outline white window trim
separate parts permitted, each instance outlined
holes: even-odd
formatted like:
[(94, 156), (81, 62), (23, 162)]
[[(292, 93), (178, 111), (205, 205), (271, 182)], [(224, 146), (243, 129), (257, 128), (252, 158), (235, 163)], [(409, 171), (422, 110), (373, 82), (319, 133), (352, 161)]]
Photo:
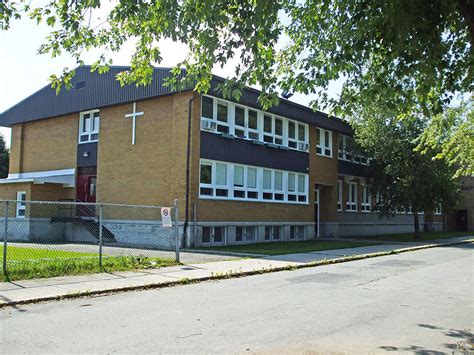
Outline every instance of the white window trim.
[[(217, 125), (223, 125), (228, 127), (229, 133), (239, 139), (251, 140), (255, 140), (268, 145), (275, 145), (284, 147), (293, 150), (305, 152), (309, 152), (309, 125), (305, 123), (290, 119), (282, 116), (276, 115), (243, 105), (208, 95), (202, 95), (202, 97), (207, 97), (213, 99), (213, 117), (211, 118), (202, 116), (202, 109), (201, 112), (201, 122), (210, 121)], [(227, 124), (217, 120), (217, 102), (226, 103), (228, 108), (228, 120)], [(235, 107), (244, 108), (244, 117), (245, 123), (244, 127), (235, 125)], [(248, 128), (249, 110), (257, 112), (257, 129)], [(264, 132), (264, 115), (271, 117), (272, 125), (272, 132)], [(295, 138), (289, 138), (288, 133), (288, 122), (295, 122)], [(275, 120), (279, 118), (282, 122), (282, 135), (275, 134)], [(304, 127), (304, 140), (299, 140), (299, 126)], [(244, 130), (245, 137), (237, 137), (235, 129)], [(249, 138), (249, 132), (258, 133), (258, 139)], [(208, 131), (217, 134), (223, 134), (216, 129), (212, 130), (204, 130), (201, 123), (201, 130)], [(264, 135), (272, 137), (273, 143), (265, 142)], [(289, 146), (289, 141), (296, 142), (296, 148)], [(275, 139), (281, 139), (283, 144), (275, 144)], [(299, 149), (300, 144), (302, 149)]]
[[(348, 191), (346, 205), (346, 211), (349, 212), (357, 212), (357, 202), (358, 198), (357, 183), (355, 182), (349, 182), (347, 183), (348, 187)], [(355, 201), (352, 201), (351, 198), (351, 186), (354, 186), (354, 193)]]
[[(201, 159), (200, 164), (199, 171), (201, 175), (201, 164), (211, 165), (211, 183), (201, 183), (201, 176), (198, 176), (200, 180), (199, 189), (199, 197), (202, 199), (217, 199), (276, 203), (303, 204), (309, 204), (308, 190), (309, 176), (306, 174), (289, 171), (252, 166), (205, 159)], [(216, 168), (217, 164), (224, 164), (227, 166), (226, 185), (224, 186), (216, 184)], [(244, 187), (234, 187), (234, 166), (244, 167)], [(248, 172), (249, 168), (256, 169), (256, 173), (257, 181), (256, 188), (248, 188)], [(271, 171), (271, 185), (269, 189), (263, 189), (263, 170)], [(275, 173), (279, 171), (282, 175), (282, 190), (275, 190)], [(288, 191), (288, 174), (295, 174), (295, 191)], [(227, 196), (216, 196), (216, 189), (223, 189), (228, 191)], [(201, 194), (201, 188), (207, 188), (212, 189), (212, 195)], [(234, 197), (234, 191), (245, 191), (245, 197)], [(303, 185), (303, 191), (299, 191), (298, 184), (299, 177), (304, 178)], [(247, 192), (257, 192), (257, 198), (247, 198)], [(263, 193), (272, 193), (272, 199), (263, 199)], [(296, 201), (290, 201), (287, 195), (296, 195)], [(275, 194), (282, 194), (284, 199), (280, 200), (275, 199)], [(306, 201), (298, 201), (301, 196)]]
[(341, 211), (343, 210), (342, 206), (343, 202), (343, 182), (342, 180), (338, 180), (337, 183), (338, 189), (337, 194), (338, 192), (337, 201), (337, 211)]
[[(87, 132), (83, 132), (83, 119), (84, 115), (89, 114), (91, 115), (91, 125), (94, 126), (94, 115), (96, 112), (100, 112), (99, 108), (93, 110), (85, 111), (80, 113), (79, 117), (79, 121), (78, 144), (83, 144), (95, 142), (98, 142), (98, 139), (94, 140), (91, 139), (91, 135), (95, 134), (99, 135), (100, 127), (100, 113), (99, 116), (99, 127), (96, 129), (91, 130)], [(81, 141), (81, 136), (88, 136), (88, 140), (86, 141)]]
[[(17, 202), (20, 201), (26, 201), (26, 195), (26, 191), (17, 191), (16, 196), (17, 201), (16, 204), (16, 218), (25, 218), (26, 216), (26, 202)], [(21, 216), (19, 213), (20, 211), (24, 211), (24, 215)], [(21, 199), (23, 195), (25, 198), (25, 200)]]
[[(364, 184), (361, 185), (362, 191), (362, 196), (361, 207), (361, 211), (367, 213), (367, 212), (371, 212), (371, 195), (370, 190), (368, 185)], [(365, 201), (369, 200), (368, 201), (368, 202)]]
[[(316, 154), (320, 156), (332, 158), (333, 156), (333, 133), (332, 131), (321, 128), (317, 128), (317, 129), (319, 133), (319, 142), (317, 142), (316, 150)], [(329, 134), (329, 141), (327, 145), (326, 143), (326, 132), (330, 133)], [(330, 154), (326, 154), (325, 150), (329, 148)], [(319, 148), (320, 152), (317, 152)]]

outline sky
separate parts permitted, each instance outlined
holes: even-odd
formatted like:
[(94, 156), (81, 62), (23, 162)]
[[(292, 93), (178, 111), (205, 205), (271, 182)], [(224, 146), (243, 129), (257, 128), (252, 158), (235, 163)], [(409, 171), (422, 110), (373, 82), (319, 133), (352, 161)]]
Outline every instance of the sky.
[[(21, 20), (12, 21), (10, 30), (0, 32), (0, 112), (4, 111), (48, 84), (48, 79), (51, 74), (60, 74), (65, 66), (72, 70), (76, 65), (74, 60), (69, 55), (63, 55), (53, 59), (48, 55), (38, 55), (37, 51), (52, 29), (43, 24), (38, 26), (35, 22), (24, 16)], [(160, 42), (163, 59), (159, 66), (171, 67), (186, 57), (187, 49), (185, 45), (168, 40)], [(129, 65), (131, 55), (133, 51), (133, 42), (128, 42), (119, 53), (112, 53), (113, 65)], [(213, 73), (225, 77), (231, 75), (237, 63), (234, 59), (225, 68), (215, 67)], [(305, 105), (309, 104), (311, 97), (300, 94), (296, 94), (289, 100)], [(98, 58), (99, 54), (98, 49), (84, 54), (84, 63), (89, 64)], [(10, 128), (0, 127), (0, 133), (5, 135), (8, 146), (10, 145)], [(336, 95), (341, 85), (335, 84), (334, 88), (330, 88), (330, 93)]]

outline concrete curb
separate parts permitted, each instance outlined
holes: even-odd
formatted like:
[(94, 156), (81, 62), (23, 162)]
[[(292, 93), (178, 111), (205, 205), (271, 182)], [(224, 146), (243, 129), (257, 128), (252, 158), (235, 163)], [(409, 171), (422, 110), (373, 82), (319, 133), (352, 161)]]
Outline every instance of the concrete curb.
[(152, 283), (144, 285), (129, 286), (117, 288), (92, 291), (84, 291), (67, 294), (59, 296), (44, 297), (40, 297), (23, 301), (16, 301), (8, 302), (0, 301), (0, 309), (12, 306), (31, 304), (50, 301), (80, 298), (92, 296), (112, 294), (130, 291), (136, 291), (163, 288), (198, 283), (208, 281), (243, 277), (256, 275), (275, 272), (296, 270), (301, 269), (342, 263), (384, 256), (404, 253), (414, 251), (454, 245), (467, 244), (473, 243), (474, 239), (439, 244), (430, 244), (381, 252), (356, 255), (331, 259), (326, 259), (318, 261), (301, 264), (289, 265), (281, 267), (272, 267), (249, 271), (241, 272), (231, 270), (223, 274), (218, 274), (209, 276), (190, 279), (185, 278), (174, 281), (156, 283)]

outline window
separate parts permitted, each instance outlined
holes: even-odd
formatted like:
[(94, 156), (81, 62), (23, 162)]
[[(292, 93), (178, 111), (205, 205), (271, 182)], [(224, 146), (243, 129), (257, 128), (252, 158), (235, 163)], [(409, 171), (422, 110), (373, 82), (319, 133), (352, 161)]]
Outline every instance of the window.
[(226, 231), (225, 227), (221, 226), (219, 227), (203, 227), (202, 230), (202, 244), (215, 245), (220, 245), (225, 244), (226, 238), (225, 240)]
[(216, 184), (219, 188), (216, 188), (216, 196), (222, 196), (220, 197), (228, 196), (227, 181), (227, 165), (222, 163), (216, 163)]
[(94, 110), (92, 111), (83, 112), (80, 114), (79, 133), (79, 143), (83, 143), (94, 142), (98, 141), (99, 127), (100, 119), (98, 110)]
[(304, 226), (290, 226), (290, 236), (289, 236), (291, 240), (298, 240), (305, 239), (305, 230)]
[(258, 117), (258, 112), (254, 110), (248, 109), (248, 138), (255, 140), (259, 140), (259, 136)]
[(338, 211), (342, 211), (342, 196), (343, 190), (342, 192), (343, 186), (343, 182), (340, 180), (338, 180), (337, 185), (337, 209)]
[(265, 241), (277, 241), (282, 240), (282, 230), (281, 226), (265, 226), (265, 230), (264, 237)]
[(200, 169), (200, 194), (203, 195), (208, 195), (212, 196), (214, 191), (212, 187), (212, 164), (207, 162), (201, 162)]
[(348, 183), (348, 193), (346, 206), (346, 210), (349, 211), (357, 211), (357, 183), (353, 182), (349, 182), (351, 183)]
[(22, 191), (18, 191), (17, 194), (16, 213), (16, 217), (19, 218), (25, 218), (26, 212), (26, 201), (26, 192)]
[(288, 183), (287, 187), (288, 193), (288, 200), (291, 201), (295, 201), (297, 200), (296, 189), (296, 174), (292, 173), (288, 173)]
[(364, 212), (370, 212), (371, 210), (371, 200), (370, 187), (367, 185), (362, 185), (362, 192), (361, 211)]
[(343, 135), (338, 135), (338, 155), (339, 159), (354, 162), (359, 164), (368, 165), (370, 164), (370, 159), (366, 156), (360, 153), (356, 154), (352, 154), (354, 144), (353, 142), (353, 138), (349, 136)]
[(317, 129), (317, 146), (316, 150), (318, 155), (326, 156), (328, 157), (332, 157), (332, 132), (324, 129), (318, 128)]
[(240, 106), (235, 106), (235, 110), (234, 133), (235, 137), (246, 138), (245, 127), (245, 108)]
[(236, 242), (241, 243), (251, 243), (255, 242), (256, 238), (256, 227), (254, 226), (237, 226), (236, 229)]
[(307, 203), (308, 199), (308, 179), (307, 174), (302, 174), (286, 171), (254, 167), (230, 163), (205, 160), (201, 160), (200, 167), (200, 198), (216, 198), (239, 199), (274, 202)]
[(351, 149), (350, 147), (351, 143), (351, 137), (344, 135), (339, 134), (338, 137), (338, 155), (339, 159), (344, 160), (351, 161), (352, 157), (350, 153)]
[(209, 97), (203, 96), (202, 99), (201, 110), (201, 114), (203, 118), (206, 118), (212, 120), (214, 116), (213, 111), (213, 99)]
[(306, 202), (307, 198), (306, 185), (307, 185), (306, 180), (306, 176), (301, 174), (299, 174), (298, 177), (298, 202)]
[(223, 133), (229, 133), (229, 110), (228, 103), (224, 101), (214, 99), (206, 96), (202, 96), (201, 105), (201, 128), (205, 130)]
[(217, 131), (223, 133), (229, 133), (229, 127), (228, 122), (229, 118), (228, 115), (229, 113), (228, 106), (227, 102), (217, 101)]
[(442, 206), (440, 204), (435, 208), (434, 213), (436, 215), (442, 215), (443, 211), (442, 210)]
[(236, 166), (238, 165), (234, 166), (234, 178), (233, 182), (234, 188), (234, 197), (239, 198), (244, 198), (245, 196), (244, 181), (244, 172), (245, 170), (243, 166)]
[(206, 96), (202, 96), (201, 107), (201, 129), (220, 134), (231, 134), (238, 138), (243, 139), (256, 140), (264, 143), (282, 146), (301, 151), (308, 151), (309, 147), (308, 125), (304, 123), (292, 120), (231, 102)]

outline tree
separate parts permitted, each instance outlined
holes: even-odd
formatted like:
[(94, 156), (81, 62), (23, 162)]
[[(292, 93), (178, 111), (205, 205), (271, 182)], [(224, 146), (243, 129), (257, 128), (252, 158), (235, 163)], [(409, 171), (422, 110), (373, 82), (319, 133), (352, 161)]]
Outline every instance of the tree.
[(453, 209), (460, 197), (460, 190), (459, 181), (453, 177), (456, 167), (449, 165), (443, 158), (433, 159), (437, 153), (434, 149), (428, 153), (424, 154), (416, 150), (417, 144), (416, 140), (425, 127), (426, 121), (416, 116), (402, 121), (396, 118), (390, 118), (386, 112), (380, 112), (377, 107), (369, 117), (364, 117), (363, 122), (358, 121), (356, 131), (356, 142), (374, 159), (371, 164), (374, 173), (369, 180), (373, 194), (377, 194), (378, 198), (375, 209), (381, 216), (392, 216), (398, 211), (412, 211), (414, 220), (415, 239), (419, 238), (420, 234), (419, 215), (422, 211), (433, 211), (440, 206), (446, 211)]
[[(434, 156), (434, 159), (444, 159), (452, 166), (457, 168), (456, 176), (474, 176), (474, 106), (472, 100), (461, 104), (457, 107), (450, 108), (443, 113), (438, 114), (430, 121), (428, 126), (421, 135), (419, 145), (416, 149), (422, 153)], [(439, 152), (435, 154), (432, 152)]]
[[(103, 53), (94, 65), (95, 70), (106, 71), (110, 63), (107, 53), (120, 50), (127, 40), (136, 38), (136, 50), (131, 61), (131, 69), (120, 74), (118, 78), (122, 83), (148, 84), (151, 80), (151, 65), (161, 61), (159, 41), (165, 37), (185, 44), (190, 48), (187, 59), (175, 67), (176, 77), (168, 83), (173, 86), (181, 84), (179, 67), (187, 68), (186, 81), (194, 82), (196, 90), (203, 92), (208, 91), (213, 65), (226, 65), (230, 59), (238, 57), (240, 62), (224, 91), (230, 95), (239, 96), (241, 86), (259, 84), (263, 91), (260, 100), (265, 107), (276, 103), (278, 90), (282, 90), (317, 95), (313, 105), (319, 109), (334, 108), (341, 114), (352, 115), (355, 107), (364, 106), (366, 102), (383, 101), (395, 106), (403, 105), (409, 113), (413, 107), (420, 107), (430, 113), (442, 111), (452, 99), (455, 92), (469, 92), (473, 89), (474, 51), (474, 25), (472, 0), (378, 0), (331, 0), (309, 1), (285, 0), (276, 1), (260, 0), (229, 0), (145, 1), (121, 0), (103, 17), (103, 6), (106, 2), (98, 0), (50, 0), (45, 6), (34, 7), (27, 1), (0, 1), (0, 18), (4, 29), (9, 29), (11, 17), (18, 18), (25, 14), (52, 27), (51, 35), (38, 51), (56, 56), (64, 51), (70, 53), (80, 65), (83, 51), (93, 47), (102, 49)], [(329, 99), (327, 91), (331, 81), (344, 78), (345, 83), (339, 100)], [(67, 70), (59, 77), (51, 76), (54, 87), (69, 83), (72, 73)]]
[[(102, 7), (110, 3), (98, 0), (50, 0), (44, 6), (34, 7), (31, 2), (15, 1), (0, 1), (0, 21), (7, 30), (12, 23), (11, 19), (26, 15), (51, 27), (51, 34), (39, 49), (39, 53), (56, 56), (63, 52), (71, 54), (82, 65), (82, 53), (91, 48), (99, 48), (103, 51), (91, 69), (106, 72), (111, 62), (108, 54), (120, 50), (129, 39), (137, 42), (130, 69), (118, 74), (118, 80), (123, 84), (147, 85), (152, 81), (152, 65), (161, 63), (160, 40), (168, 38), (186, 44), (189, 49), (187, 58), (173, 69), (174, 76), (166, 83), (171, 86), (193, 85), (199, 93), (210, 89), (211, 72), (214, 66), (224, 66), (232, 59), (238, 58), (240, 63), (222, 88), (224, 95), (239, 99), (243, 85), (258, 85), (263, 89), (258, 101), (266, 108), (278, 102), (278, 94), (281, 90), (314, 95), (313, 108), (329, 110), (351, 120), (374, 102), (385, 106), (391, 111), (397, 110), (400, 118), (409, 118), (413, 112), (422, 112), (424, 117), (432, 117), (445, 111), (457, 93), (466, 93), (474, 91), (474, 17), (473, 0), (321, 0), (317, 1), (281, 0), (219, 0), (151, 1), (119, 0), (108, 12)], [(68, 87), (75, 71), (65, 68), (62, 75), (51, 75), (52, 86), (59, 90), (64, 83)], [(332, 81), (343, 79), (344, 83), (340, 97), (332, 98), (327, 94)], [(463, 131), (454, 124), (446, 130), (454, 141)], [(466, 155), (466, 151), (455, 150), (449, 154)], [(186, 76), (182, 76), (181, 68), (186, 68)], [(465, 158), (451, 157), (459, 161)]]
[(0, 135), (0, 178), (5, 178), (8, 176), (9, 166), (9, 150), (7, 149), (6, 144), (5, 137), (2, 135)]

